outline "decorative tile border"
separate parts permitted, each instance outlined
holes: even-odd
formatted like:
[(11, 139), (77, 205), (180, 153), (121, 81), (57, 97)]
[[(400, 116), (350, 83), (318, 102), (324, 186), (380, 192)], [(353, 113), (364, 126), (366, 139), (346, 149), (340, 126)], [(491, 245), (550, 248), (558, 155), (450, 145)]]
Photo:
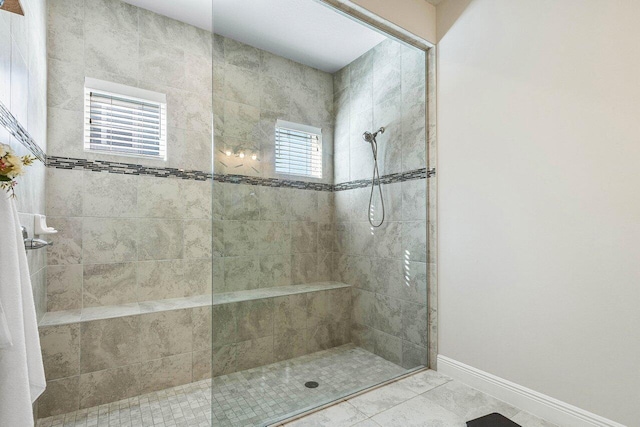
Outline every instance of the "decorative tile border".
[(334, 186), (331, 184), (312, 182), (301, 181), (273, 178), (267, 178), (228, 174), (214, 174), (214, 181), (239, 184), (255, 185), (262, 186), (284, 188), (290, 188), (311, 190), (320, 191), (325, 191), (332, 192)]
[[(425, 179), (435, 175), (435, 169), (426, 170), (428, 168), (422, 168), (420, 169), (412, 170), (407, 172), (397, 173), (385, 175), (380, 178), (380, 182), (383, 184), (389, 184), (413, 180)], [(367, 187), (371, 185), (371, 179), (366, 179), (362, 180), (357, 180), (333, 185), (333, 191), (341, 191)]]
[[(54, 168), (72, 170), (85, 170), (120, 174), (152, 176), (162, 178), (170, 178), (187, 179), (204, 181), (210, 179), (220, 182), (282, 188), (292, 188), (319, 191), (335, 192), (371, 186), (371, 180), (367, 179), (351, 181), (334, 185), (330, 184), (282, 179), (255, 177), (243, 175), (221, 174), (212, 174), (202, 171), (154, 167), (128, 163), (51, 156), (47, 156), (46, 166)], [(428, 178), (435, 175), (435, 169), (422, 168), (406, 172), (383, 175), (379, 181), (383, 184), (387, 184)]]
[(174, 178), (200, 180), (203, 181), (211, 178), (211, 174), (206, 172), (194, 170), (186, 170), (174, 168), (167, 168), (147, 166), (137, 164), (97, 160), (92, 160), (52, 156), (47, 156), (46, 166), (59, 169), (78, 170), (88, 170), (98, 172), (105, 172), (118, 174), (145, 175), (163, 178)]
[(46, 155), (36, 141), (31, 137), (27, 131), (18, 121), (4, 104), (0, 100), (0, 124), (14, 137), (37, 158), (46, 164)]

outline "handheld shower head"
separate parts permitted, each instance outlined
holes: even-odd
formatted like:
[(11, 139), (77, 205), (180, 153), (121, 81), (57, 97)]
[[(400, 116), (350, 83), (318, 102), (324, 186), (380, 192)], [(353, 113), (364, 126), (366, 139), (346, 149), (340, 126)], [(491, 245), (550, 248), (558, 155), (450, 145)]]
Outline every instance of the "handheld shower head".
[(384, 127), (380, 127), (376, 132), (372, 133), (368, 131), (366, 131), (362, 134), (363, 138), (366, 142), (370, 143), (374, 142), (378, 134), (380, 134), (384, 133), (385, 129)]

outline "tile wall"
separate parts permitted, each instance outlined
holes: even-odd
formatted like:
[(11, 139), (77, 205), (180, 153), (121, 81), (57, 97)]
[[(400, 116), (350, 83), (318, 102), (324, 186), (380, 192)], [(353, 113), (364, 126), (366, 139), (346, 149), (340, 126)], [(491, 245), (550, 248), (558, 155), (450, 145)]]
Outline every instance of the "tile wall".
[(335, 184), (360, 179), (370, 179), (373, 167), (373, 159), (370, 146), (361, 138), (364, 130), (373, 131), (385, 126), (386, 131), (377, 137), (379, 149), (378, 157), (381, 175), (408, 171), (426, 167), (426, 86), (425, 82), (426, 64), (425, 53), (388, 39), (334, 74), (335, 148), (334, 180)]
[[(48, 1), (48, 155), (211, 172), (212, 42), (210, 33), (116, 0), (54, 1)], [(211, 181), (206, 181), (48, 168), (46, 210), (50, 225), (60, 230), (48, 252), (46, 311), (56, 311), (129, 304), (137, 302), (211, 293), (212, 264), (211, 259)], [(40, 328), (48, 387), (39, 404), (42, 416), (94, 405), (211, 376), (210, 307), (107, 319)], [(153, 160), (83, 152), (83, 89), (85, 76), (92, 77), (166, 93), (168, 101), (168, 161)]]
[[(214, 87), (215, 135), (214, 170), (216, 174), (229, 174), (333, 184), (333, 83), (331, 75), (216, 34), (214, 44)], [(214, 292), (231, 292), (330, 280), (333, 255), (333, 192), (214, 182), (213, 256)], [(220, 375), (295, 357), (350, 342), (351, 295), (348, 288), (217, 306), (213, 310), (213, 376)], [(323, 179), (275, 174), (274, 151), (274, 131), (277, 118), (319, 127), (323, 130)], [(250, 159), (254, 153), (258, 160)]]
[(351, 342), (350, 330), (351, 304), (351, 292), (349, 288), (343, 288), (249, 301), (231, 304), (213, 306), (213, 375), (218, 376), (297, 357)]
[[(212, 42), (211, 33), (117, 0), (50, 0), (48, 4), (48, 134), (49, 140), (47, 155), (52, 156), (107, 160), (156, 166), (211, 171), (211, 130)], [(91, 77), (167, 94), (168, 130), (168, 161), (98, 154), (83, 151), (83, 90), (85, 77)]]
[(333, 248), (333, 196), (332, 192), (222, 183), (215, 182), (214, 187), (214, 197), (216, 212), (214, 223), (214, 292), (227, 292), (323, 281), (330, 280)]
[(47, 311), (70, 310), (207, 294), (211, 292), (211, 181), (203, 181), (135, 176), (97, 172), (48, 168), (48, 195), (46, 208), (49, 224), (60, 231), (50, 239), (55, 243), (48, 249)]
[[(113, 161), (211, 172), (211, 106), (212, 42), (210, 33), (117, 0), (53, 1), (48, 2), (48, 62), (49, 66), (48, 111), (48, 155)], [(50, 224), (60, 230), (48, 252), (47, 311), (56, 311), (204, 294), (211, 292), (211, 182), (87, 171), (48, 168), (46, 210)], [(168, 114), (168, 161), (164, 161), (83, 152), (83, 90), (85, 77), (92, 77), (166, 93)]]
[[(353, 285), (353, 321), (352, 338), (355, 343), (405, 368), (427, 364), (427, 202), (426, 179), (421, 179), (383, 185), (386, 222), (378, 229), (369, 224), (367, 216), (370, 211), (376, 224), (381, 218), (381, 206), (376, 188), (373, 204), (369, 205), (371, 187), (335, 192), (336, 224), (334, 279)], [(362, 132), (385, 126), (386, 132), (378, 138), (380, 175), (403, 172), (426, 167), (426, 102), (425, 53), (402, 45), (388, 39), (334, 75), (335, 107), (335, 183), (372, 177), (373, 159), (370, 146), (362, 138)]]
[[(214, 63), (215, 159), (215, 173), (255, 176), (329, 183), (333, 183), (333, 82), (330, 74), (219, 35), (214, 35)], [(277, 118), (321, 128), (323, 139), (323, 178), (319, 179), (275, 174), (274, 151), (274, 132)], [(244, 158), (236, 157), (241, 152), (245, 154)], [(256, 160), (250, 159), (253, 154), (257, 156)], [(232, 156), (225, 155), (228, 150)]]
[[(59, 0), (49, 4), (50, 66), (49, 113), (50, 155), (106, 160), (209, 171), (211, 161), (209, 129), (204, 119), (210, 112), (210, 102), (200, 102), (210, 84), (211, 35), (189, 26), (115, 0), (89, 0), (79, 9)], [(175, 297), (206, 291), (205, 283), (182, 287), (176, 281), (197, 270), (203, 277), (210, 268), (190, 268), (189, 264), (209, 258), (211, 228), (206, 211), (196, 213), (181, 204), (198, 201), (205, 208), (211, 199), (208, 183), (49, 168), (47, 213), (61, 232), (51, 250), (48, 311)], [(332, 183), (333, 84), (331, 75), (216, 34), (213, 43), (216, 150), (215, 173), (273, 177), (273, 131), (277, 117), (323, 128), (325, 157), (324, 176), (319, 182)], [(321, 245), (330, 237), (331, 194), (327, 192), (215, 183), (215, 253), (216, 291), (239, 290), (329, 279), (330, 248)], [(82, 152), (82, 83), (85, 75), (168, 93), (169, 128), (168, 157), (166, 164), (156, 161)], [(106, 27), (119, 28), (140, 42), (129, 54), (126, 66), (119, 63), (122, 58), (97, 42), (93, 26), (101, 27), (100, 40), (111, 34)], [(301, 245), (297, 242), (325, 237), (319, 244)], [(246, 154), (244, 159), (234, 156), (242, 151)], [(150, 273), (166, 278), (157, 281)]]
[[(330, 74), (215, 34), (214, 39), (214, 87), (215, 135), (214, 170), (216, 174), (229, 174), (325, 183), (333, 183), (333, 82)], [(332, 255), (331, 239), (332, 231), (333, 196), (330, 192), (214, 182), (214, 292), (227, 292), (329, 280)], [(277, 118), (322, 128), (323, 134), (323, 179), (275, 174), (274, 151), (274, 131)], [(244, 152), (245, 158), (237, 157)], [(255, 153), (257, 160), (250, 159)]]
[[(0, 99), (3, 103), (26, 129), (44, 151), (47, 146), (46, 124), (47, 120), (46, 105), (47, 70), (46, 57), (46, 6), (44, 0), (26, 0), (21, 2), (26, 16), (0, 11), (0, 90)], [(34, 223), (33, 214), (45, 214), (45, 166), (38, 161), (27, 169), (25, 175), (18, 178), (18, 184), (16, 188), (17, 206), (21, 223), (29, 230), (29, 235), (33, 236)], [(44, 250), (27, 252), (37, 314), (40, 319), (46, 310), (46, 254)], [(9, 144), (18, 155), (31, 154), (0, 126), (0, 143)], [(3, 191), (0, 197), (6, 197)]]
[[(213, 213), (211, 209), (211, 182), (49, 168), (46, 209), (50, 224), (60, 230), (48, 252), (47, 311), (74, 310), (210, 293), (213, 264), (217, 293), (330, 279), (332, 196), (329, 192), (215, 183)], [(49, 155), (123, 162), (211, 172), (210, 131), (204, 119), (211, 106), (202, 99), (212, 69), (207, 37), (199, 30), (121, 2), (88, 0), (79, 6), (57, 0), (49, 4)], [(211, 333), (198, 335), (197, 328), (211, 323), (208, 308), (100, 320), (41, 328), (49, 386), (41, 401), (42, 417), (210, 376)], [(277, 118), (308, 123), (326, 130), (324, 183), (332, 183), (332, 76), (217, 35), (215, 41), (216, 148), (259, 154), (259, 163), (241, 167), (237, 157), (217, 159), (215, 172), (272, 177), (273, 154), (266, 142)], [(233, 304), (215, 312), (219, 328), (231, 328), (215, 347), (221, 362), (213, 366), (216, 374), (247, 368), (351, 341), (345, 313), (329, 317), (328, 302), (338, 290), (294, 297)], [(169, 134), (167, 163), (82, 152), (82, 91), (84, 75), (168, 93)], [(126, 43), (119, 54), (113, 46), (125, 41), (108, 28), (115, 28), (139, 42), (137, 47)], [(211, 262), (212, 213), (215, 220), (215, 262)], [(337, 299), (350, 304), (350, 296)], [(229, 312), (233, 322), (222, 316)], [(287, 316), (294, 315), (295, 326)]]
[[(88, 0), (84, 2), (55, 1), (49, 2), (49, 155), (57, 156), (106, 160), (211, 172), (211, 35), (207, 32), (116, 0)], [(61, 232), (54, 247), (50, 249), (50, 266), (48, 293), (48, 310), (52, 311), (200, 294), (210, 292), (210, 219), (210, 183), (204, 182), (55, 169), (49, 168), (47, 213)], [(168, 98), (168, 162), (83, 152), (83, 85), (85, 76), (98, 78), (166, 93)]]
[(194, 308), (52, 326), (40, 327), (40, 334), (48, 388), (38, 401), (40, 418), (65, 413), (191, 382), (210, 377), (211, 361), (211, 307)]

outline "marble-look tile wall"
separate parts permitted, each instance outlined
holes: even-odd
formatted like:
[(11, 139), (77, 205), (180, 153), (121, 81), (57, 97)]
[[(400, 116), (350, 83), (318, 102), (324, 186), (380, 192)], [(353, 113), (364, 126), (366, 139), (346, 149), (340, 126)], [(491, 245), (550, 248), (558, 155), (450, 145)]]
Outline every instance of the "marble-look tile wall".
[(49, 224), (60, 231), (50, 238), (55, 244), (48, 248), (47, 295), (47, 311), (60, 311), (207, 294), (211, 292), (211, 181), (203, 181), (134, 176), (86, 171), (48, 168), (47, 173), (48, 196), (46, 208)]
[[(275, 177), (273, 157), (275, 120), (280, 118), (323, 128), (324, 172), (320, 182), (333, 182), (333, 79), (329, 74), (221, 36), (208, 33), (117, 0), (88, 0), (76, 7), (61, 0), (54, 0), (49, 7), (49, 115), (50, 155), (117, 160), (185, 169), (211, 170), (210, 118), (210, 94), (213, 89), (215, 129), (215, 173)], [(167, 273), (164, 277), (182, 277), (183, 264), (166, 260), (201, 257), (204, 234), (210, 230), (201, 219), (184, 216), (175, 205), (181, 201), (178, 189), (187, 186), (189, 182), (52, 169), (48, 213), (67, 233), (77, 233), (51, 251), (63, 259), (52, 259), (53, 264), (80, 264), (69, 252), (82, 243), (83, 264), (100, 264), (155, 260)], [(271, 188), (214, 183), (216, 204), (225, 208), (215, 217), (214, 235), (221, 248), (215, 254), (225, 258), (214, 262), (216, 290), (237, 290), (329, 279), (330, 252), (315, 244), (302, 247), (294, 242), (329, 233), (325, 224), (331, 222), (327, 216), (319, 217), (318, 204), (329, 211), (330, 194), (303, 190)], [(167, 163), (82, 152), (82, 85), (85, 76), (100, 78), (167, 93), (169, 122), (168, 159)], [(124, 302), (133, 299), (175, 296), (180, 291), (145, 293), (141, 263), (137, 267), (138, 295), (134, 297), (131, 290), (122, 295), (117, 288), (130, 286), (132, 272), (123, 267), (118, 271), (93, 268), (83, 272), (85, 288), (93, 287), (107, 293), (119, 295), (118, 299), (90, 296), (87, 288), (82, 295), (83, 301), (95, 300), (93, 304)], [(51, 273), (49, 311), (77, 307), (66, 297), (73, 294), (69, 277), (80, 275), (80, 267), (55, 266)], [(105, 258), (95, 253), (90, 239), (101, 239), (114, 228), (122, 228), (119, 237), (126, 241), (117, 256)], [(147, 238), (127, 239), (123, 230), (144, 229), (148, 227), (172, 234), (158, 237), (171, 243), (161, 253), (149, 253)], [(111, 290), (92, 283), (94, 274), (113, 281)], [(253, 247), (241, 250), (246, 233)], [(145, 197), (158, 201), (153, 207), (144, 207)], [(124, 36), (139, 41), (138, 46), (121, 40)], [(259, 193), (262, 204), (252, 209)], [(287, 241), (279, 247), (269, 239)], [(124, 219), (138, 218), (136, 226)], [(155, 218), (152, 222), (141, 222), (144, 217)], [(246, 155), (242, 160), (234, 155), (241, 152)], [(181, 287), (167, 278), (173, 288)], [(290, 207), (293, 200), (304, 202)], [(159, 223), (157, 217), (172, 221)], [(71, 176), (83, 178), (69, 182)], [(97, 222), (96, 217), (111, 219)], [(211, 87), (212, 63), (214, 83)]]
[[(46, 93), (47, 82), (46, 45), (46, 5), (44, 0), (23, 0), (21, 3), (25, 12), (25, 17), (5, 11), (0, 11), (0, 76), (0, 99), (3, 103), (26, 129), (44, 151), (47, 146), (46, 124), (47, 120)], [(34, 214), (45, 214), (45, 166), (38, 160), (34, 165), (28, 168), (25, 175), (18, 178), (18, 184), (16, 188), (17, 206), (21, 223), (28, 229), (30, 236), (33, 236), (34, 224)], [(40, 250), (27, 252), (36, 309), (39, 319), (45, 312), (46, 251)], [(30, 154), (27, 150), (4, 129), (0, 126), (0, 143), (9, 144), (18, 155)], [(0, 192), (0, 197), (6, 197), (5, 192)]]
[[(333, 80), (330, 74), (219, 35), (215, 35), (213, 49), (215, 141), (214, 164), (215, 173), (257, 176), (271, 178), (292, 179), (328, 183), (333, 183)], [(316, 179), (275, 173), (274, 153), (275, 127), (277, 118), (321, 128), (323, 140), (323, 179)], [(245, 158), (236, 157), (244, 152)], [(256, 161), (250, 157), (255, 154)]]
[[(273, 128), (277, 118), (305, 123), (323, 128), (325, 161), (323, 183), (332, 183), (333, 83), (330, 75), (219, 36), (215, 36), (213, 89), (210, 84), (211, 67), (210, 34), (116, 0), (87, 0), (79, 3), (56, 0), (49, 3), (49, 155), (115, 161), (210, 171), (211, 157), (208, 118), (211, 113), (209, 91), (215, 91), (216, 153), (245, 151), (244, 167), (235, 156), (217, 158), (215, 172), (270, 177), (273, 173)], [(49, 168), (46, 209), (50, 224), (60, 230), (49, 252), (47, 311), (61, 311), (211, 293), (213, 272), (216, 292), (329, 280), (332, 257), (332, 194), (328, 192), (214, 183), (213, 212), (211, 182)], [(86, 407), (202, 378), (211, 370), (211, 314), (205, 309), (191, 309), (41, 328), (49, 390), (41, 400), (42, 416)], [(226, 308), (232, 322), (221, 313), (214, 323), (228, 332), (216, 345), (215, 374), (238, 370), (349, 342), (350, 292), (329, 291), (307, 296), (233, 304)], [(168, 162), (162, 162), (82, 152), (82, 88), (85, 75), (167, 93), (169, 117)], [(254, 152), (261, 161), (248, 165)]]
[(351, 290), (346, 288), (313, 292), (213, 306), (213, 376), (224, 375), (297, 357), (351, 342), (350, 320), (351, 314)]
[(40, 418), (95, 406), (211, 377), (223, 375), (296, 357), (350, 342), (351, 292), (350, 288), (342, 288), (209, 306), (152, 313), (52, 326), (41, 327), (40, 331), (46, 375), (48, 380), (47, 389), (39, 401)]
[[(75, 1), (51, 0), (48, 4), (48, 155), (114, 161), (211, 172), (212, 56), (212, 38), (211, 33), (117, 0), (97, 0)], [(53, 238), (54, 246), (48, 249), (47, 311), (58, 311), (211, 293), (211, 182), (48, 168), (46, 211), (50, 225), (60, 230)], [(83, 152), (83, 90), (85, 77), (92, 77), (165, 93), (167, 97), (168, 125), (168, 160), (164, 161)]]
[(426, 197), (426, 179), (383, 185), (386, 211), (385, 222), (380, 228), (372, 228), (367, 219), (369, 188), (336, 192), (336, 235), (335, 246), (337, 253), (333, 269), (334, 279), (352, 285), (353, 297), (352, 339), (354, 343), (406, 368), (427, 364), (427, 262)]
[[(48, 155), (66, 157), (111, 160), (155, 166), (207, 171), (211, 171), (212, 53), (212, 38), (209, 32), (134, 6), (119, 0), (50, 0), (48, 7)], [(84, 82), (85, 76), (155, 91), (167, 94), (167, 147), (168, 161), (99, 154), (83, 151), (83, 130)]]
[[(49, 124), (49, 155), (114, 161), (211, 172), (211, 33), (115, 0), (70, 1), (54, 0), (48, 2)], [(60, 230), (48, 252), (47, 310), (59, 311), (211, 293), (211, 182), (48, 168), (46, 209), (50, 224)], [(46, 393), (39, 400), (40, 417), (62, 413), (210, 377), (211, 363), (210, 308), (195, 308), (40, 328), (48, 384)], [(83, 84), (87, 76), (166, 93), (168, 101), (168, 161), (142, 159), (83, 152)]]
[[(216, 174), (232, 174), (327, 183), (333, 184), (333, 80), (330, 74), (219, 35), (214, 35), (214, 113), (215, 117), (214, 170)], [(214, 182), (214, 292), (225, 292), (322, 281), (330, 279), (332, 219), (332, 196), (330, 192), (233, 184)], [(317, 179), (275, 173), (274, 153), (275, 141), (274, 131), (277, 118), (322, 128), (323, 135), (323, 178)], [(237, 157), (242, 152), (245, 158)]]
[(388, 38), (383, 42), (334, 74), (334, 112), (335, 116), (334, 171), (334, 183), (338, 184), (343, 182), (360, 179), (370, 179), (373, 167), (373, 158), (370, 145), (362, 139), (363, 132), (376, 130), (385, 126), (385, 132), (377, 137), (379, 166), (381, 175), (408, 171), (426, 167), (426, 63), (425, 52), (401, 44)]
[[(334, 192), (336, 224), (334, 279), (353, 285), (353, 319), (352, 340), (357, 344), (405, 368), (427, 365), (427, 194), (426, 179), (383, 185), (385, 221), (381, 228), (373, 228), (367, 218), (371, 211), (376, 223), (380, 219), (381, 207), (376, 187), (373, 206), (368, 205), (371, 187)], [(335, 183), (372, 177), (373, 159), (370, 146), (362, 140), (362, 132), (385, 126), (386, 132), (378, 138), (380, 175), (427, 167), (425, 53), (388, 39), (334, 75), (335, 105)]]
[(211, 376), (211, 307), (200, 307), (188, 309), (176, 310), (53, 326), (40, 327), (40, 332), (47, 383), (47, 389), (38, 401), (40, 418), (95, 406), (207, 378)]
[[(47, 175), (48, 198), (46, 208), (50, 224), (60, 232), (50, 238), (55, 245), (48, 248), (47, 287), (47, 311), (76, 310), (83, 308), (119, 305), (125, 308), (132, 302), (173, 298), (212, 293), (211, 235), (211, 182), (135, 176), (48, 168)], [(40, 417), (67, 412), (207, 378), (211, 369), (211, 324), (210, 307), (205, 307), (40, 328), (48, 389), (39, 400)]]
[(326, 281), (331, 279), (333, 227), (333, 196), (331, 192), (220, 183), (214, 184), (214, 219), (213, 223), (214, 253), (214, 292), (226, 292)]

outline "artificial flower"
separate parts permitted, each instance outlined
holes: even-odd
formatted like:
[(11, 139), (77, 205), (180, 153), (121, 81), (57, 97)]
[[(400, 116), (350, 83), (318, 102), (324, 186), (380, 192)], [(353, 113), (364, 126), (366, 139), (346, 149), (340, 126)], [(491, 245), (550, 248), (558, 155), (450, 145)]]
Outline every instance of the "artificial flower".
[(36, 158), (28, 155), (20, 157), (15, 155), (10, 147), (4, 144), (0, 144), (0, 187), (10, 193), (10, 197), (15, 197), (14, 187), (18, 184), (14, 179), (24, 173), (24, 167), (32, 164), (35, 159)]

